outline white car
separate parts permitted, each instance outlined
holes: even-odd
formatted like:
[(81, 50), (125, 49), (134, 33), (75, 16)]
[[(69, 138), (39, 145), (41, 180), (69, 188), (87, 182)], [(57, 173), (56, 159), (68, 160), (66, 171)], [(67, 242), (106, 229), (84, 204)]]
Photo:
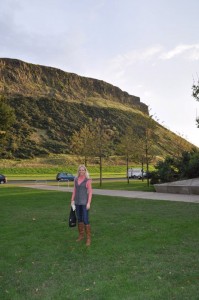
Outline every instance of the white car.
[(145, 172), (141, 169), (131, 168), (129, 169), (128, 170), (128, 177), (131, 178), (137, 179), (141, 179), (145, 177), (146, 177), (146, 172)]

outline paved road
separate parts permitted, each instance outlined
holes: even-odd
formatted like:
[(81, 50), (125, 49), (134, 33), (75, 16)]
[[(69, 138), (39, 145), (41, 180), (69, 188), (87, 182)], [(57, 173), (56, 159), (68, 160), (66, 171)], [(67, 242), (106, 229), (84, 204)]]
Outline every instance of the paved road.
[[(151, 192), (131, 191), (115, 190), (111, 190), (93, 189), (93, 194), (98, 195), (103, 195), (115, 197), (137, 198), (143, 199), (160, 200), (173, 201), (186, 202), (199, 203), (199, 195), (191, 195), (179, 194), (163, 193)], [(50, 186), (46, 184), (42, 184), (36, 183), (38, 184), (31, 185), (25, 184), (20, 186), (31, 188), (46, 190), (56, 190), (66, 192), (72, 192), (73, 188), (69, 187), (54, 186)]]

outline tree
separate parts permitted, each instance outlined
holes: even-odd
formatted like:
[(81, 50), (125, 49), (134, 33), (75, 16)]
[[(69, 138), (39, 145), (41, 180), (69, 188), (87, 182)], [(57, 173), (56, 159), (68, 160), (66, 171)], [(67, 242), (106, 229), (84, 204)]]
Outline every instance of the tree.
[(88, 125), (84, 125), (84, 127), (79, 131), (75, 131), (71, 138), (71, 145), (70, 147), (73, 152), (73, 153), (82, 155), (83, 157), (84, 155), (84, 163), (86, 167), (87, 165), (87, 160), (88, 158), (91, 154), (91, 138), (92, 136), (90, 128)]
[(105, 157), (109, 156), (111, 153), (113, 142), (114, 140), (115, 130), (108, 125), (106, 125), (104, 121), (100, 118), (93, 120), (90, 130), (91, 134), (91, 150), (93, 154), (93, 156), (95, 156), (99, 157), (100, 163), (100, 187), (102, 184), (102, 158)]
[[(142, 170), (143, 168), (144, 163), (146, 163), (146, 173), (149, 174), (149, 164), (153, 158), (155, 154), (155, 145), (157, 141), (158, 137), (155, 133), (156, 123), (152, 118), (152, 116), (149, 116), (142, 120), (142, 125), (138, 127), (137, 131), (138, 129), (139, 140), (137, 144), (137, 148), (138, 146), (140, 150), (139, 156), (142, 164)], [(147, 184), (149, 187), (149, 176), (147, 176)]]
[(120, 142), (117, 147), (118, 152), (125, 156), (126, 163), (126, 167), (127, 181), (129, 184), (128, 168), (129, 170), (129, 159), (134, 156), (136, 155), (139, 150), (137, 147), (137, 140), (138, 138), (136, 134), (134, 129), (133, 128), (133, 124), (132, 126), (128, 126), (125, 131), (125, 134), (121, 137)]
[(102, 158), (107, 156), (111, 153), (113, 144), (113, 139), (116, 134), (116, 128), (112, 128), (108, 125), (106, 125), (102, 119), (99, 118), (94, 120), (91, 119), (88, 125), (85, 125), (79, 132), (77, 131), (74, 133), (71, 139), (71, 148), (75, 154), (84, 155), (85, 164), (86, 166), (88, 157), (91, 156), (99, 157), (100, 163), (100, 187), (102, 184)]
[(194, 149), (190, 152), (184, 151), (181, 156), (182, 157), (175, 157), (167, 156), (164, 161), (159, 161), (155, 167), (156, 171), (153, 171), (152, 174), (151, 184), (160, 183), (170, 182), (178, 180), (195, 178), (199, 177), (199, 151), (195, 149)]
[[(178, 168), (176, 166), (176, 162), (175, 158), (168, 156), (167, 156), (164, 161), (159, 161), (155, 167), (157, 171), (159, 179), (161, 183), (167, 182), (171, 182), (175, 180), (176, 180), (177, 176), (178, 176), (179, 172)], [(155, 174), (152, 174), (152, 178), (153, 180), (153, 175)]]
[(182, 154), (182, 156), (176, 160), (176, 167), (178, 168), (179, 172), (179, 178), (177, 179), (191, 178), (195, 178), (199, 177), (199, 151), (195, 149), (194, 149), (190, 152), (184, 151)]
[[(192, 96), (197, 100), (195, 101), (199, 101), (199, 79), (196, 85), (195, 82), (192, 87)], [(199, 118), (197, 116), (196, 120), (197, 126), (199, 129)]]

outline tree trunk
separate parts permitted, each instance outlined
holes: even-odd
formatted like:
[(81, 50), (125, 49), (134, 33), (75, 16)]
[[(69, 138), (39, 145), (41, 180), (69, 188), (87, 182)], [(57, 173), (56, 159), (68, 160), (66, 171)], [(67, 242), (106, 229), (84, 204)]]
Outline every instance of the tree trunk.
[(129, 176), (128, 172), (129, 166), (129, 159), (127, 154), (126, 161), (126, 165), (127, 177), (127, 181), (129, 185)]
[(102, 186), (102, 158), (100, 155), (100, 186)]

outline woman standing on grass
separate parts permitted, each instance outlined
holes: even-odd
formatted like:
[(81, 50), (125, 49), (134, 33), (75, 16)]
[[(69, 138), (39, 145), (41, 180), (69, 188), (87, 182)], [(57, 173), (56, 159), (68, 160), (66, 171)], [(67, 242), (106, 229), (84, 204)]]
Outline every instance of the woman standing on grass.
[(84, 229), (86, 232), (86, 245), (90, 247), (91, 241), (91, 232), (89, 220), (89, 211), (91, 203), (92, 197), (92, 190), (91, 179), (89, 179), (89, 174), (86, 167), (84, 165), (80, 165), (77, 172), (77, 176), (74, 181), (74, 188), (71, 199), (71, 205), (75, 204), (76, 208), (76, 212), (78, 221), (78, 226), (79, 236), (77, 240), (78, 242), (84, 239)]

